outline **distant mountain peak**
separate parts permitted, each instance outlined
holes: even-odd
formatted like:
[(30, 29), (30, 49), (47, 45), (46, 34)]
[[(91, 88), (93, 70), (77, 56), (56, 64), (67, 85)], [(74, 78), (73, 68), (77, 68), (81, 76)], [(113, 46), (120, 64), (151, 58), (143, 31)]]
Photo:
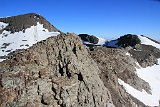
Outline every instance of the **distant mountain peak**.
[(160, 93), (160, 75), (160, 44), (156, 41), (146, 36), (141, 35), (127, 34), (114, 40), (108, 41), (106, 39), (97, 37), (93, 35), (83, 34), (77, 36), (75, 33), (62, 33), (52, 25), (42, 16), (34, 13), (29, 13), (27, 14), (4, 18), (0, 18), (0, 93), (0, 106), (7, 107), (17, 107), (22, 106), (29, 107), (35, 106), (78, 107), (143, 107), (154, 106), (159, 107)]
[(34, 13), (30, 13), (26, 14), (15, 16), (4, 18), (0, 18), (0, 22), (6, 23), (9, 25), (7, 26), (2, 30), (11, 31), (11, 33), (17, 32), (27, 29), (25, 28), (30, 28), (32, 26), (36, 26), (38, 21), (40, 24), (43, 24), (44, 28), (48, 29), (50, 31), (60, 31), (55, 27), (42, 16), (38, 14)]
[(49, 37), (58, 35), (60, 32), (59, 30), (52, 25), (43, 17), (37, 14), (33, 13), (28, 13), (30, 14), (26, 14), (10, 17), (4, 18), (0, 18), (0, 61), (3, 61), (1, 60), (6, 59), (6, 57), (9, 53), (14, 51), (17, 49), (25, 49), (30, 47), (34, 44)]
[(142, 35), (129, 34), (125, 34), (127, 35), (122, 36), (119, 38), (115, 40), (107, 41), (104, 45), (104, 46), (116, 48), (124, 48), (129, 47), (129, 46), (134, 48), (137, 44), (150, 45), (157, 48), (160, 48), (160, 43), (157, 41), (146, 36)]

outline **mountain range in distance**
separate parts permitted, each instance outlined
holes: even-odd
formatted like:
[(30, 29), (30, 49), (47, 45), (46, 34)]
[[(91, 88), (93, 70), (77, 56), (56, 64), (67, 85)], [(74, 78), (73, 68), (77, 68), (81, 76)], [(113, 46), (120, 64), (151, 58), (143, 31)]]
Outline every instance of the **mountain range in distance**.
[(44, 17), (34, 13), (27, 14), (4, 18), (0, 18), (0, 106), (3, 107), (73, 107), (154, 107), (160, 107), (160, 93), (160, 46), (159, 42), (149, 37), (143, 35), (127, 34), (114, 40), (107, 40), (94, 35), (84, 34), (65, 33), (61, 31), (45, 19)]

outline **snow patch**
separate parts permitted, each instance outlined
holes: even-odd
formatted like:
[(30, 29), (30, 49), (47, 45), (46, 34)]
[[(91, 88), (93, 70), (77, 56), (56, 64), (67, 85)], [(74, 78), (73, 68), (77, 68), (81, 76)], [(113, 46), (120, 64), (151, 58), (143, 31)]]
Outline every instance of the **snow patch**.
[(94, 44), (86, 41), (83, 41), (84, 44)]
[[(104, 45), (106, 41), (104, 38), (97, 37), (99, 40), (97, 44), (94, 44), (95, 45)], [(92, 44), (94, 43), (91, 43), (87, 41), (81, 41), (85, 44)]]
[(0, 22), (0, 30), (4, 29), (5, 27), (9, 25), (8, 23)]
[[(123, 81), (124, 80), (118, 79), (119, 84), (122, 85), (123, 85), (123, 86), (128, 93), (132, 95), (132, 96), (136, 98), (142, 102), (147, 105), (152, 105), (152, 107), (154, 103), (155, 105), (155, 101), (153, 100), (149, 100), (153, 98), (152, 95), (148, 94), (145, 90), (142, 90), (142, 92), (138, 90), (137, 90), (128, 84)], [(157, 103), (156, 104), (157, 106)]]
[(141, 66), (137, 61), (136, 63), (137, 67), (135, 68), (140, 69), (141, 67)]
[(34, 19), (39, 19), (39, 17), (35, 16), (34, 15)]
[[(153, 65), (153, 66), (145, 68), (136, 68), (137, 73), (138, 77), (139, 77), (144, 80), (150, 84), (151, 88), (152, 95), (148, 94), (147, 92), (143, 90), (142, 92), (135, 89), (131, 86), (125, 83), (122, 80), (118, 79), (119, 83), (124, 86), (127, 92), (145, 104), (149, 106), (157, 106), (159, 105), (160, 97), (160, 65)], [(160, 64), (160, 59), (158, 59), (158, 64)]]
[(127, 56), (131, 56), (131, 55), (128, 51), (126, 54)]
[(0, 63), (1, 62), (6, 59), (0, 59)]
[(108, 107), (115, 107), (112, 103), (108, 103), (107, 106)]
[(155, 47), (160, 49), (160, 44), (156, 43), (155, 42), (151, 40), (146, 37), (142, 36), (138, 36), (138, 37), (141, 41), (141, 44), (150, 45), (154, 46)]
[(106, 41), (106, 39), (98, 37), (96, 37), (100, 40), (99, 41), (97, 45), (104, 45)]
[(48, 29), (43, 28), (43, 24), (40, 24), (38, 21), (36, 26), (31, 26), (31, 27), (26, 29), (25, 32), (25, 34), (23, 31), (12, 33), (9, 31), (4, 30), (0, 36), (0, 56), (5, 56), (11, 52), (15, 51), (17, 49), (26, 49), (30, 47), (34, 44), (40, 41), (47, 39), (47, 38), (52, 36), (56, 36), (61, 33), (57, 32), (49, 32)]

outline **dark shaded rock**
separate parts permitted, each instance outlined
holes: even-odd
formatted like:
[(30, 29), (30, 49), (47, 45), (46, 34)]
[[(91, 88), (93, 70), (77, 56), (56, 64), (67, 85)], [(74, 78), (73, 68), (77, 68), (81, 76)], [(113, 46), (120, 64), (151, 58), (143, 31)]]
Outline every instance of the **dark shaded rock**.
[(99, 40), (96, 36), (85, 34), (80, 34), (78, 35), (83, 41), (88, 42), (93, 44), (97, 44)]
[(141, 42), (141, 41), (138, 37), (137, 35), (127, 34), (123, 36), (122, 36), (119, 38), (115, 40), (107, 41), (106, 42), (103, 46), (109, 48), (123, 48), (130, 47), (135, 48), (133, 47), (137, 44), (140, 44)]
[(133, 47), (137, 44), (140, 44), (141, 42), (141, 41), (138, 37), (137, 35), (128, 34), (123, 36), (122, 35), (119, 39), (118, 37), (118, 41), (117, 45), (122, 47), (126, 47), (130, 46)]

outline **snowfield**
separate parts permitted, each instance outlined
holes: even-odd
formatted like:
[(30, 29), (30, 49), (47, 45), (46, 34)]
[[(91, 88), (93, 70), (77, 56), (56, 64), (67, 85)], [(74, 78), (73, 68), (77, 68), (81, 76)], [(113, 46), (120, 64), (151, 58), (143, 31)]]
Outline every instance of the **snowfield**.
[(141, 41), (141, 44), (150, 45), (154, 46), (155, 47), (160, 49), (160, 44), (156, 43), (155, 42), (151, 40), (146, 37), (142, 36), (138, 36), (138, 37)]
[[(15, 51), (17, 49), (25, 49), (30, 47), (34, 44), (40, 41), (47, 39), (47, 38), (52, 36), (56, 36), (60, 34), (59, 32), (49, 32), (48, 29), (43, 28), (43, 24), (40, 24), (38, 21), (36, 26), (31, 26), (31, 27), (26, 29), (25, 32), (21, 31), (19, 32), (11, 33), (10, 31), (6, 31), (4, 30), (0, 36), (0, 56), (5, 56), (11, 52)], [(7, 26), (7, 24), (1, 23), (0, 22), (1, 27), (3, 24), (3, 28)], [(4, 60), (5, 59), (0, 58), (0, 62)]]
[[(120, 79), (118, 80), (119, 84), (123, 85), (127, 92), (145, 104), (149, 106), (157, 106), (159, 105), (160, 97), (160, 65), (155, 65), (150, 67), (144, 68), (136, 68), (137, 74), (140, 78), (144, 80), (150, 84), (151, 88), (152, 95), (148, 94), (147, 92), (143, 90), (142, 92), (135, 89), (131, 86), (127, 84), (123, 81)], [(158, 59), (158, 64), (160, 64), (160, 59)]]
[(5, 27), (9, 25), (8, 23), (0, 22), (0, 30), (4, 29)]

